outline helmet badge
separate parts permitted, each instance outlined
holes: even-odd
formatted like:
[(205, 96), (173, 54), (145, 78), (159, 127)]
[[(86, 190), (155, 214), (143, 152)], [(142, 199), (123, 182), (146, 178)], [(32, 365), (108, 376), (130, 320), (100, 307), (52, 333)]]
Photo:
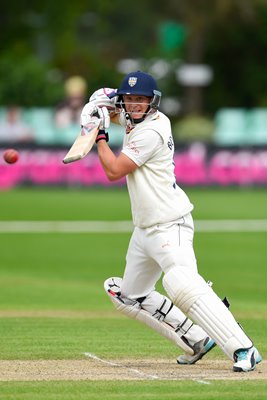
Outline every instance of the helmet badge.
[(133, 87), (137, 82), (137, 78), (135, 77), (129, 77), (128, 82), (129, 86)]

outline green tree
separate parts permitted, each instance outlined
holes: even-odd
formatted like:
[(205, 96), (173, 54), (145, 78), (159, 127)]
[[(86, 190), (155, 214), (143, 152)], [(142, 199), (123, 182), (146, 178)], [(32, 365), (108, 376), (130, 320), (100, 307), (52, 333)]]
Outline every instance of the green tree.
[[(195, 64), (210, 64), (214, 71), (214, 80), (208, 88), (190, 87), (182, 87), (177, 83), (174, 73), (170, 73), (159, 82), (165, 94), (178, 95), (182, 100), (185, 113), (206, 111), (212, 114), (218, 107), (242, 105), (251, 107), (266, 104), (266, 81), (265, 64), (267, 4), (264, 0), (165, 0), (138, 0), (131, 5), (122, 0), (78, 0), (71, 2), (48, 0), (42, 2), (31, 0), (18, 2), (2, 0), (0, 20), (1, 27), (0, 60), (0, 103), (19, 102), (26, 105), (30, 103), (38, 105), (55, 104), (62, 95), (64, 80), (71, 75), (80, 74), (87, 79), (89, 93), (104, 85), (118, 85), (122, 77), (117, 71), (117, 64), (120, 59), (130, 57), (144, 60), (144, 68), (149, 67), (146, 61), (155, 58), (163, 58), (172, 65), (173, 70), (178, 66), (177, 61)], [(184, 27), (186, 35), (181, 42), (174, 34), (166, 45), (171, 47), (171, 53), (163, 49), (159, 31), (164, 24)]]

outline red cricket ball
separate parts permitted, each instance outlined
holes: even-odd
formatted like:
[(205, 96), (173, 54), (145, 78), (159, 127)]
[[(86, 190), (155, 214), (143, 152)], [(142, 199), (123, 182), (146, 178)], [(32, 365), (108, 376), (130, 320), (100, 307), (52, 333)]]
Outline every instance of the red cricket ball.
[(14, 149), (8, 149), (3, 153), (3, 157), (5, 161), (9, 164), (12, 164), (18, 161), (19, 157), (19, 152)]

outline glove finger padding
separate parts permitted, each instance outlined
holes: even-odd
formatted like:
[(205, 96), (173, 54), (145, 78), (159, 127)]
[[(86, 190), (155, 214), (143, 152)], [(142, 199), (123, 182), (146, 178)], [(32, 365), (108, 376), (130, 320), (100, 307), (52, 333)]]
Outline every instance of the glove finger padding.
[[(115, 111), (115, 100), (114, 94), (116, 93), (117, 89), (109, 88), (103, 88), (94, 92), (91, 96), (89, 100), (90, 103), (94, 103), (97, 107), (105, 107), (110, 111)], [(110, 96), (114, 96), (111, 99)]]
[[(99, 114), (99, 118), (101, 118), (103, 122), (99, 129), (106, 129), (109, 127), (110, 121), (108, 114), (115, 111), (115, 106), (116, 98), (114, 95), (118, 89), (107, 88), (103, 88), (94, 92), (91, 96), (88, 103), (84, 106), (81, 113), (80, 122), (82, 126), (86, 125), (90, 122), (91, 116)], [(98, 109), (105, 109), (102, 113)], [(108, 96), (114, 96), (111, 98)]]
[(110, 125), (110, 118), (108, 110), (106, 107), (98, 107), (93, 103), (95, 102), (89, 102), (84, 106), (81, 114), (80, 121), (81, 126), (85, 126), (89, 123), (93, 116), (97, 117), (101, 120), (100, 125), (100, 129), (108, 129)]
[(97, 112), (97, 108), (94, 102), (90, 102), (86, 104), (85, 105), (82, 110), (80, 118), (80, 122), (81, 126), (83, 126), (87, 125), (90, 121), (93, 115)]
[(96, 107), (96, 112), (97, 113), (93, 114), (99, 118), (100, 118), (100, 130), (105, 130), (109, 128), (110, 124), (110, 118), (109, 113), (106, 107)]

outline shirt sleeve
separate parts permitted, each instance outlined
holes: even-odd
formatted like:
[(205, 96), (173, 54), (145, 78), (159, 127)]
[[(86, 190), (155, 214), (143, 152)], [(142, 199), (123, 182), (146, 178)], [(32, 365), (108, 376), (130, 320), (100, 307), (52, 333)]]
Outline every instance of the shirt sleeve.
[(137, 135), (131, 140), (127, 144), (127, 145), (123, 147), (122, 152), (139, 166), (141, 166), (155, 154), (157, 150), (161, 148), (163, 141), (160, 135), (156, 131), (152, 130), (146, 130)]

